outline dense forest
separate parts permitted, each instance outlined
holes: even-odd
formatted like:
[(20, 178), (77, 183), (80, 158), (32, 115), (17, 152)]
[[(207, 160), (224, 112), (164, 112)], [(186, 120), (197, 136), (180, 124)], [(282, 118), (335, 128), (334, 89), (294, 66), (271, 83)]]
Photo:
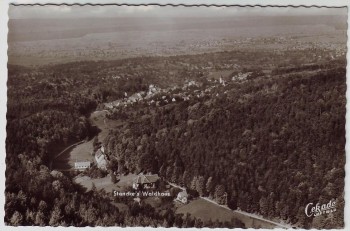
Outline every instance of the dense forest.
[(104, 101), (109, 97), (119, 98), (123, 92), (136, 92), (146, 87), (139, 76), (131, 77), (131, 81), (121, 80), (115, 84), (115, 88), (103, 84), (101, 79), (92, 78), (82, 71), (87, 64), (80, 62), (77, 69), (75, 65), (68, 64), (58, 67), (33, 69), (9, 65), (7, 129), (6, 150), (6, 184), (5, 223), (9, 225), (68, 226), (125, 226), (204, 227), (245, 227), (242, 223), (235, 219), (230, 222), (224, 222), (215, 221), (205, 222), (188, 216), (176, 215), (172, 209), (161, 215), (146, 203), (136, 204), (131, 199), (127, 203), (131, 211), (127, 213), (119, 211), (117, 207), (112, 204), (110, 199), (104, 191), (93, 190), (88, 192), (79, 185), (75, 184), (71, 179), (75, 173), (62, 173), (56, 170), (50, 171), (48, 164), (58, 146), (66, 146), (78, 140), (91, 138), (95, 131), (91, 126), (86, 116), (97, 107), (99, 103)]
[[(242, 71), (253, 73), (246, 81), (227, 81), (228, 84), (219, 86), (208, 95), (186, 101), (176, 98), (176, 102), (159, 106), (137, 103), (133, 106), (112, 110), (108, 118), (125, 121), (123, 126), (111, 132), (103, 142), (110, 159), (109, 167), (121, 171), (158, 173), (167, 180), (184, 186), (231, 208), (259, 214), (272, 219), (279, 218), (303, 227), (343, 227), (343, 201), (345, 152), (345, 77), (344, 62), (331, 62), (327, 65), (316, 65), (298, 68), (300, 53), (292, 51), (289, 57), (294, 65), (283, 65), (288, 58), (281, 59), (282, 55), (273, 56), (268, 52), (258, 55), (236, 51), (192, 56), (181, 56), (162, 58), (139, 58), (105, 62), (82, 62), (40, 67), (27, 68), (9, 65), (6, 154), (5, 223), (9, 225), (117, 226), (212, 227), (245, 227), (242, 223), (236, 220), (226, 223), (215, 221), (206, 222), (187, 216), (176, 215), (170, 210), (162, 214), (146, 204), (135, 204), (133, 200), (126, 202), (130, 209), (127, 213), (120, 211), (111, 202), (106, 193), (95, 189), (89, 192), (71, 180), (72, 175), (50, 170), (48, 164), (57, 152), (58, 145), (64, 147), (80, 140), (93, 138), (96, 132), (87, 118), (90, 113), (105, 103), (145, 90), (151, 83), (167, 89), (182, 84), (185, 80), (192, 79), (202, 83), (190, 90), (194, 92), (204, 89), (214, 82), (208, 82), (206, 67), (222, 70), (234, 58), (239, 58), (242, 65), (229, 77)], [(331, 199), (337, 199), (337, 211), (323, 220), (307, 218), (304, 213), (305, 205), (310, 202), (327, 202)], [(276, 65), (269, 76), (261, 71), (270, 67), (269, 62), (277, 63), (280, 58), (280, 65)], [(182, 66), (182, 62), (191, 63), (194, 67)], [(161, 97), (156, 95), (151, 100)]]
[[(110, 118), (127, 120), (128, 125), (110, 134), (104, 142), (111, 156), (132, 171), (158, 172), (168, 180), (198, 191), (200, 195), (209, 197), (234, 209), (238, 207), (244, 211), (261, 214), (265, 217), (282, 219), (298, 226), (308, 228), (312, 227), (325, 228), (343, 227), (345, 143), (345, 69), (334, 64), (333, 67), (310, 73), (301, 68), (290, 74), (279, 75), (282, 71), (276, 70), (274, 75), (269, 78), (262, 76), (240, 83), (234, 83), (218, 88), (214, 97), (205, 97), (188, 101), (180, 101), (160, 107), (121, 108), (110, 115)], [(327, 203), (331, 199), (337, 200), (337, 212), (324, 219), (317, 217), (313, 219), (305, 216), (305, 205), (311, 202)]]

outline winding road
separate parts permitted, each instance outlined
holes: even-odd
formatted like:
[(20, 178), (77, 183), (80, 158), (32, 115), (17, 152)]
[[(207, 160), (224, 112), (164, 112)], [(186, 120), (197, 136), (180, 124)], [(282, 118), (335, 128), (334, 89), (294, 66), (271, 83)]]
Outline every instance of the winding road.
[[(214, 201), (215, 200), (208, 199), (210, 198), (200, 196), (200, 198), (209, 202), (215, 205), (236, 213), (258, 220), (263, 221), (267, 223), (269, 223), (277, 227), (278, 228), (290, 229), (291, 228), (295, 228), (297, 227), (286, 224), (278, 223), (264, 218), (258, 215), (249, 213), (239, 210), (233, 210), (228, 207), (224, 205), (221, 205)], [(170, 185), (174, 187), (178, 188), (182, 190), (185, 190), (185, 188), (170, 182), (166, 182)]]

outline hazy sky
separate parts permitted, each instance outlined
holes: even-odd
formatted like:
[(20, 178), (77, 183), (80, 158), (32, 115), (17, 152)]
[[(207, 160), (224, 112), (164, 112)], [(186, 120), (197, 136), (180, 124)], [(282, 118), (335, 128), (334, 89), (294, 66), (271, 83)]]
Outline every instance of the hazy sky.
[(252, 8), (248, 7), (200, 7), (200, 10), (196, 7), (173, 7), (169, 6), (165, 7), (153, 6), (9, 6), (9, 18), (13, 19), (24, 18), (70, 18), (111, 17), (220, 17), (240, 15), (304, 15), (347, 15), (347, 9), (345, 8), (340, 9), (318, 8), (280, 8), (276, 7), (266, 8), (256, 7)]

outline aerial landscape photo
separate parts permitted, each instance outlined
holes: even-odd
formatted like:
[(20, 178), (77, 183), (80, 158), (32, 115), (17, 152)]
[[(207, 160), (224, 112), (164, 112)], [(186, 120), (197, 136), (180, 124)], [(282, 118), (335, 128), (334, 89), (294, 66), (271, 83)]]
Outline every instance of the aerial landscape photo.
[(248, 228), (339, 229), (344, 227), (345, 129), (346, 99), (347, 8), (232, 7), (112, 6), (53, 6), (11, 6), (8, 13), (8, 56), (6, 150), (5, 214), (4, 221), (7, 226), (92, 226), (177, 228)]

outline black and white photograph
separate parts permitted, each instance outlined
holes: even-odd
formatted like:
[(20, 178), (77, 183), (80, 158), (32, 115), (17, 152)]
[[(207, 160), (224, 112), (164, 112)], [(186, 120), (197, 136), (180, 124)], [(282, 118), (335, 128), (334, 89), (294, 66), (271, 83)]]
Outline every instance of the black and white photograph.
[(199, 228), (306, 229), (344, 229), (345, 186), (346, 142), (346, 84), (348, 16), (348, 6), (326, 7), (318, 6), (262, 5), (218, 5), (122, 4), (95, 5), (91, 4), (29, 4), (10, 3), (8, 8), (7, 57), (6, 150), (5, 164), (4, 213), (3, 221), (6, 226), (93, 227)]

